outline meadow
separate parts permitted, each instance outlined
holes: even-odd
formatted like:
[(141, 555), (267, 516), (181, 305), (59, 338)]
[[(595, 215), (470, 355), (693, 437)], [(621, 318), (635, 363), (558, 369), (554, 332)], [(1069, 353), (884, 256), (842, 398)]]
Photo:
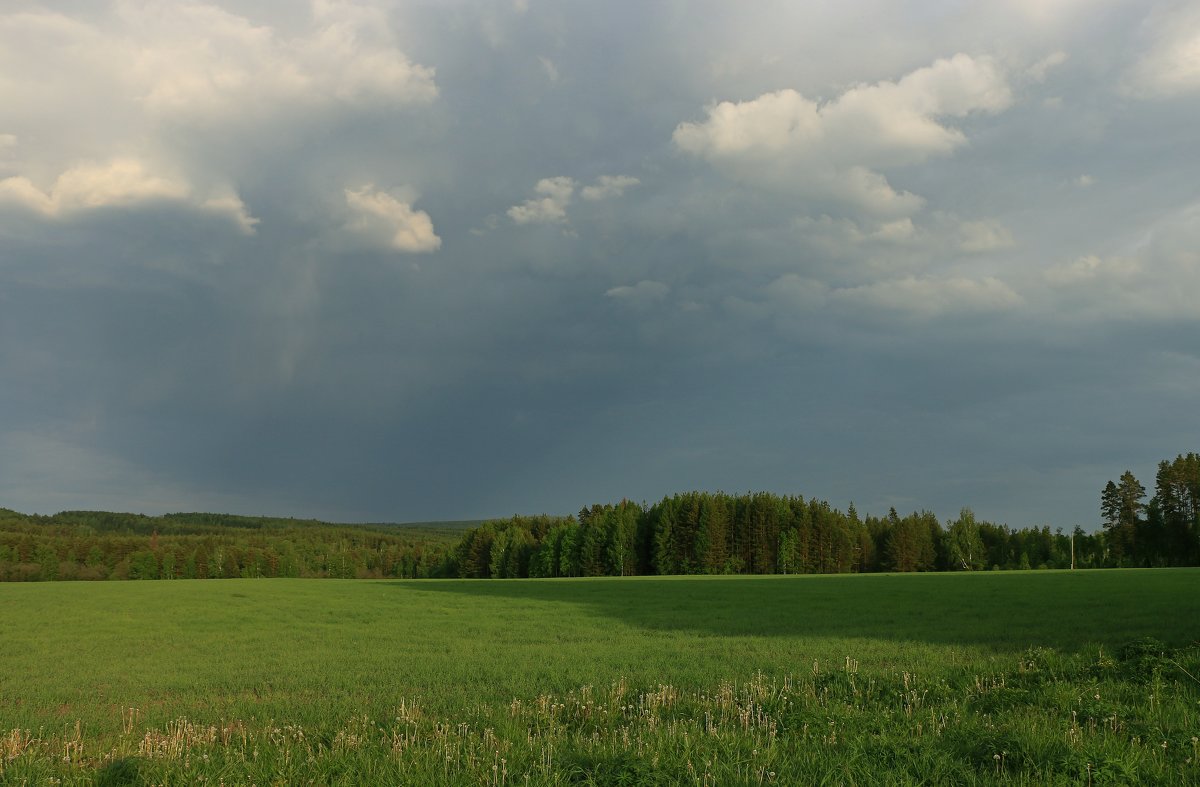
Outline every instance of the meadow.
[(966, 572), (951, 574), (407, 581), (220, 580), (216, 581), (0, 584), (0, 784), (607, 784), (1200, 783), (1200, 569), (1094, 571)]

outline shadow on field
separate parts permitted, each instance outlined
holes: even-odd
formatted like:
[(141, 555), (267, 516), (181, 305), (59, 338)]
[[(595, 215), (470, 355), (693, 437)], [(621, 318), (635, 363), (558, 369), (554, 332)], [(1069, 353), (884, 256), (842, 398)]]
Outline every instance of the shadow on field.
[(136, 785), (144, 783), (141, 776), (137, 759), (128, 757), (113, 761), (97, 772), (94, 782), (95, 787), (124, 787), (128, 785)]
[(1200, 569), (892, 575), (836, 575), (832, 576), (619, 578), (580, 580), (427, 580), (386, 584), (417, 590), (468, 596), (477, 612), (494, 604), (496, 617), (546, 616), (545, 602), (575, 606), (579, 611), (561, 610), (560, 615), (600, 616), (648, 630), (688, 630), (722, 636), (810, 636), (884, 639), (948, 644), (981, 645), (1007, 650), (1034, 645), (1073, 649), (1095, 644), (1118, 645), (1146, 635), (1182, 646), (1200, 637)]

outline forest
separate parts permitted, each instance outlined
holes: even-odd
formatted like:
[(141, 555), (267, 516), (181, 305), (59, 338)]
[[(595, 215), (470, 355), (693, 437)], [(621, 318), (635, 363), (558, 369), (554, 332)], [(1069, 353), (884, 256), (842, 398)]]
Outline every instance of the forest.
[(488, 522), (467, 532), (451, 554), (443, 575), (476, 578), (706, 574), (846, 573), (1021, 569), (1184, 566), (1200, 564), (1200, 455), (1191, 453), (1159, 464), (1154, 496), (1144, 504), (1145, 490), (1129, 471), (1116, 483), (1110, 481), (1101, 494), (1102, 528), (1090, 533), (1077, 526), (1069, 533), (1048, 527), (1018, 529), (978, 520), (969, 508), (944, 524), (928, 510), (901, 516), (892, 508), (884, 517), (859, 516), (852, 503), (845, 513), (820, 500), (763, 493), (739, 495), (699, 492), (675, 495), (648, 506), (627, 501), (582, 509), (576, 517), (519, 517)]
[(157, 516), (87, 511), (41, 516), (0, 509), (0, 581), (294, 577), (331, 578), (490, 578), (713, 574), (800, 574), (1179, 566), (1200, 565), (1200, 454), (1190, 453), (1159, 464), (1152, 497), (1130, 471), (1101, 489), (1099, 529), (1015, 528), (980, 520), (966, 507), (945, 523), (929, 511), (860, 516), (852, 504), (844, 512), (819, 499), (759, 492), (736, 495), (708, 492), (679, 493), (652, 504), (623, 501), (586, 507), (573, 516), (517, 516), (478, 523), (431, 523), (427, 526), (337, 525), (318, 521), (194, 513)]
[(470, 523), (441, 523), (444, 527), (401, 527), (381, 525), (336, 525), (318, 521), (186, 512), (153, 517), (135, 514), (73, 510), (49, 516), (27, 515), (0, 508), (0, 581), (250, 578), (260, 577), (411, 578), (435, 576), (444, 568), (449, 548), (462, 531), (447, 526)]

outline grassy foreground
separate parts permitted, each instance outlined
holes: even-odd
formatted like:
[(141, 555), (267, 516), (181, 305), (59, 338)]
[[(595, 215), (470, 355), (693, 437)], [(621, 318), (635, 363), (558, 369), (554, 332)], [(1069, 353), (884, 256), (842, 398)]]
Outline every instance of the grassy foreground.
[(549, 784), (1200, 783), (1200, 570), (1168, 570), (840, 576), (416, 582), (265, 580), (0, 585), (0, 784), (304, 784)]

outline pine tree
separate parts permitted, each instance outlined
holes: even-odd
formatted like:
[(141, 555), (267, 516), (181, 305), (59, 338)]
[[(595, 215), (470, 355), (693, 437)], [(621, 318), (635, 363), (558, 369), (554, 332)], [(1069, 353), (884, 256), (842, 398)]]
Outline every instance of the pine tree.
[(1106, 485), (1101, 496), (1101, 508), (1113, 558), (1118, 565), (1130, 565), (1140, 562), (1139, 532), (1144, 525), (1141, 515), (1145, 508), (1141, 501), (1146, 495), (1145, 489), (1130, 472), (1126, 471), (1115, 485), (1111, 480)]
[(1173, 462), (1161, 461), (1156, 478), (1156, 492), (1155, 499), (1162, 518), (1163, 528), (1171, 563), (1175, 565), (1189, 565), (1200, 562), (1200, 454), (1190, 453), (1185, 456), (1180, 454)]

